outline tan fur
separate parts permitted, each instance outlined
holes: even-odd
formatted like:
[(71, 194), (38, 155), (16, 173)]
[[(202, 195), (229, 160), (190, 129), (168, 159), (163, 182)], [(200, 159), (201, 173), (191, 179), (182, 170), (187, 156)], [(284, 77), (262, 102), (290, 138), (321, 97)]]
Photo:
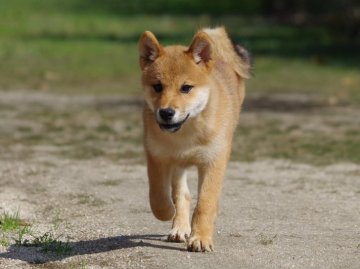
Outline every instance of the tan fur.
[[(230, 154), (233, 134), (239, 119), (241, 105), (245, 94), (245, 84), (244, 79), (249, 77), (249, 66), (236, 53), (223, 27), (215, 29), (203, 29), (196, 34), (189, 48), (178, 45), (174, 46), (162, 47), (151, 32), (145, 32), (139, 41), (140, 63), (142, 71), (142, 83), (144, 88), (145, 102), (143, 115), (144, 125), (144, 144), (147, 160), (149, 182), (150, 204), (154, 215), (161, 220), (173, 220), (173, 225), (169, 235), (169, 241), (184, 241), (188, 235), (188, 249), (192, 251), (213, 251), (213, 232), (215, 219), (225, 171)], [(192, 217), (191, 226), (189, 220), (189, 214), (191, 198), (187, 187), (185, 170), (190, 166), (196, 166), (198, 170), (199, 183), (197, 204)], [(176, 111), (174, 118), (185, 121), (177, 132), (169, 132), (159, 128), (158, 109), (171, 108)], [(185, 84), (194, 86), (189, 93), (184, 93), (179, 90)], [(159, 93), (154, 91), (153, 86), (159, 83), (163, 84), (163, 90)]]

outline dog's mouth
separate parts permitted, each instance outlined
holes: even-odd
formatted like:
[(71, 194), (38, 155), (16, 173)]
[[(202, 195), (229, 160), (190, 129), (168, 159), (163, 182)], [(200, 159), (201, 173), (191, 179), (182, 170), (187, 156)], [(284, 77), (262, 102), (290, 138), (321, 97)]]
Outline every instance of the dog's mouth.
[(189, 113), (182, 121), (175, 123), (159, 123), (160, 128), (163, 130), (173, 133), (177, 131), (178, 131), (188, 118), (189, 117)]

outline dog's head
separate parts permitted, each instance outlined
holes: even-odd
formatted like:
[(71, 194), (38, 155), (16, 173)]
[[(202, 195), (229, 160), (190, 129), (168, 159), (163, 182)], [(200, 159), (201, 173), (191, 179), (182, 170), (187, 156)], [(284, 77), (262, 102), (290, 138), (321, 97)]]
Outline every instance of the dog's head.
[(145, 100), (148, 107), (154, 114), (155, 118), (161, 129), (171, 132), (175, 132), (179, 130), (184, 123), (190, 118), (198, 116), (205, 108), (208, 102), (210, 91), (209, 82), (208, 80), (212, 65), (211, 56), (211, 46), (208, 37), (205, 33), (200, 33), (195, 36), (192, 43), (189, 48), (182, 46), (174, 46), (162, 47), (152, 32), (146, 31), (141, 37), (139, 42), (140, 64), (142, 71), (142, 82), (145, 93)]

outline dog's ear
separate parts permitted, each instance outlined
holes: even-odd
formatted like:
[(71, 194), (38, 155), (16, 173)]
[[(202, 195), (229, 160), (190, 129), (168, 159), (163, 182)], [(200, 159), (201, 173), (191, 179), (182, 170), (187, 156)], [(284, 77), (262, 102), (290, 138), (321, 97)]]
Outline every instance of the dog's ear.
[(210, 37), (204, 32), (200, 32), (195, 35), (191, 44), (188, 50), (188, 53), (192, 56), (194, 60), (197, 64), (202, 63), (206, 64), (207, 65), (211, 60), (212, 51)]
[(155, 61), (163, 52), (163, 49), (153, 33), (149, 31), (145, 31), (142, 35), (139, 41), (139, 53), (140, 59), (139, 57), (140, 65), (141, 69), (143, 69), (148, 65)]
[(251, 67), (252, 63), (251, 55), (249, 51), (246, 48), (239, 44), (234, 44), (234, 47), (235, 51), (242, 60), (247, 66)]

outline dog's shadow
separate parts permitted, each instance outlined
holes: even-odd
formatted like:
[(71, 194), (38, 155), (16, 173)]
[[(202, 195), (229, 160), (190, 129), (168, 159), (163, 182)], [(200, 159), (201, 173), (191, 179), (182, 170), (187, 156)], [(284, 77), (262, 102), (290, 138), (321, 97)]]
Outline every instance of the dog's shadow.
[(163, 235), (151, 234), (139, 235), (121, 236), (102, 238), (92, 240), (72, 242), (65, 243), (69, 250), (66, 254), (59, 255), (53, 252), (43, 252), (39, 247), (11, 245), (6, 252), (0, 253), (0, 258), (7, 259), (12, 259), (25, 261), (31, 263), (40, 264), (64, 259), (68, 257), (89, 254), (93, 254), (107, 252), (119, 249), (124, 249), (138, 247), (145, 247), (156, 248), (180, 251), (186, 251), (186, 248), (180, 244), (171, 244), (165, 240)]

